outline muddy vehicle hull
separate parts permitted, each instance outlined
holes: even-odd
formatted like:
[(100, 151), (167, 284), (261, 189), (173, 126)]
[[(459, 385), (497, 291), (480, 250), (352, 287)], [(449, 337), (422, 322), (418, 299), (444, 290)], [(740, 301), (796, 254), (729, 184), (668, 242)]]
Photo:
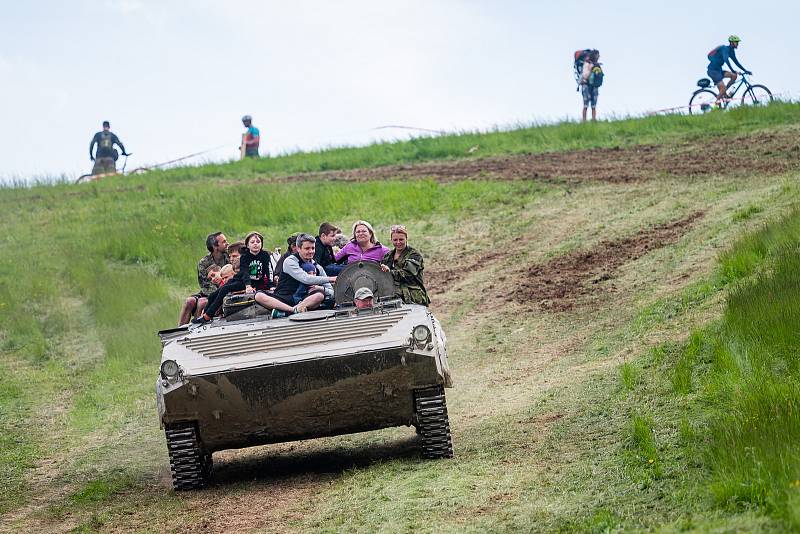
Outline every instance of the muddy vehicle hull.
[(393, 300), (364, 311), (352, 308), (323, 312), (311, 312), (282, 319), (265, 317), (236, 321), (221, 318), (206, 326), (160, 331), (163, 348), (161, 373), (156, 385), (159, 419), (166, 433), (175, 489), (201, 488), (210, 475), (214, 451), (367, 431), (396, 426), (414, 426), (419, 434), (423, 456), (433, 458), (449, 457), (453, 455), (444, 390), (452, 385), (446, 356), (446, 339), (440, 325), (426, 307)]
[(387, 350), (279, 365), (271, 365), (191, 377), (181, 386), (163, 395), (164, 411), (161, 422), (165, 425), (186, 421), (198, 422), (200, 438), (209, 452), (226, 449), (359, 432), (395, 426), (410, 426), (415, 424), (414, 391), (444, 384), (431, 382), (430, 377), (437, 376), (435, 363), (431, 357), (406, 353), (402, 350)]

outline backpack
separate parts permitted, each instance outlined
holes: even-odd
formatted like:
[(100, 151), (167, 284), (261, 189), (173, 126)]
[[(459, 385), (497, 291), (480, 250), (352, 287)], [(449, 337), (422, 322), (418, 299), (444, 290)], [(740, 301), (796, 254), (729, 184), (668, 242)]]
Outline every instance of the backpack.
[(577, 75), (581, 75), (584, 61), (588, 58), (591, 52), (591, 49), (582, 49), (574, 52), (574, 68)]
[(574, 62), (576, 63), (581, 62), (587, 58), (591, 52), (591, 49), (583, 49), (581, 50), (577, 50), (574, 54)]
[(600, 87), (603, 83), (604, 77), (604, 73), (601, 66), (597, 63), (591, 70), (588, 78), (587, 83), (590, 87)]
[(719, 46), (714, 48), (707, 54), (707, 59), (712, 62), (719, 52)]

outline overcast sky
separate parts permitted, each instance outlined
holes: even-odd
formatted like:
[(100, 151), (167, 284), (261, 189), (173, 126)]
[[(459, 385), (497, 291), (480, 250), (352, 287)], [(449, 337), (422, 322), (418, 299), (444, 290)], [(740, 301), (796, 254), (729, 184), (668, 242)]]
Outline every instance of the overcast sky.
[(371, 129), (385, 125), (404, 125), (442, 130), (486, 129), (492, 126), (579, 117), (581, 104), (571, 73), (571, 53), (578, 48), (599, 48), (607, 76), (597, 105), (601, 116), (635, 114), (687, 103), (697, 79), (705, 75), (706, 53), (732, 33), (742, 36), (738, 59), (775, 92), (799, 96), (800, 77), (791, 57), (800, 9), (798, 1), (752, 2), (623, 1), (619, 0), (562, 2), (441, 0), (389, 2), (377, 0), (297, 1), (42, 0), (35, 2), (0, 0), (0, 178), (86, 173), (92, 168), (87, 152), (90, 139), (106, 118), (133, 155), (128, 167), (160, 162), (220, 146), (203, 157), (213, 160), (237, 158), (242, 114), (251, 114), (262, 135), (262, 153), (277, 154), (290, 150), (359, 143), (403, 132)]

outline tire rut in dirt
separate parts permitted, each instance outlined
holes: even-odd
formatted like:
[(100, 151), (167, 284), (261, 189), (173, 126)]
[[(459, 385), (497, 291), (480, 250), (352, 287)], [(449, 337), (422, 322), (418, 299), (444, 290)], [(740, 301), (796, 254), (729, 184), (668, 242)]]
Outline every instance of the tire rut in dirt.
[[(536, 264), (524, 271), (506, 271), (496, 274), (483, 291), (484, 309), (493, 302), (502, 303), (517, 302), (533, 309), (553, 311), (567, 311), (584, 304), (588, 298), (617, 290), (613, 284), (603, 283), (614, 279), (618, 268), (651, 252), (677, 242), (704, 213), (699, 210), (679, 219), (646, 228), (631, 236), (613, 240), (602, 241), (593, 249), (573, 252), (541, 264)], [(426, 274), (428, 292), (432, 295), (441, 295), (463, 279), (463, 272), (476, 272), (492, 268), (508, 259), (510, 252), (494, 250), (461, 264), (457, 268), (433, 269)], [(508, 287), (515, 287), (513, 292), (508, 291)]]
[(422, 390), (414, 391), (415, 410), (417, 418), (418, 430), (422, 444), (422, 456), (429, 459), (448, 458), (453, 457), (453, 449), (445, 396), (443, 387), (439, 386)]
[(582, 304), (587, 297), (615, 291), (613, 284), (606, 286), (603, 282), (614, 279), (618, 269), (625, 264), (638, 259), (656, 250), (675, 243), (684, 235), (703, 214), (699, 210), (679, 219), (646, 228), (631, 236), (601, 242), (591, 250), (574, 252), (534, 266), (517, 276), (519, 289), (511, 294), (496, 294), (495, 298), (515, 301), (535, 308), (556, 311), (567, 311)]
[(165, 431), (172, 475), (173, 486), (176, 491), (199, 489), (205, 485), (210, 477), (213, 464), (212, 455), (204, 450), (199, 440), (197, 429), (195, 423), (177, 423), (166, 426)]

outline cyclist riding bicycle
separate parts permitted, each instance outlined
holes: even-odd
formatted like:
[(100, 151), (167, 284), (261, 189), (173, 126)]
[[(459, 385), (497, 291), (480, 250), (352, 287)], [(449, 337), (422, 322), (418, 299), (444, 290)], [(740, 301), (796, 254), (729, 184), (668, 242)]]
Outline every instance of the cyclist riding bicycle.
[[(731, 59), (745, 74), (749, 75), (753, 73), (741, 65), (736, 57), (735, 52), (741, 39), (735, 35), (730, 35), (728, 39), (730, 45), (721, 45), (715, 48), (708, 53), (709, 64), (707, 69), (707, 73), (719, 90), (717, 100), (730, 98), (727, 92), (735, 82), (738, 76), (730, 62)], [(728, 71), (722, 69), (723, 65), (727, 65), (732, 70)], [(726, 86), (724, 82), (724, 77), (730, 80)]]

